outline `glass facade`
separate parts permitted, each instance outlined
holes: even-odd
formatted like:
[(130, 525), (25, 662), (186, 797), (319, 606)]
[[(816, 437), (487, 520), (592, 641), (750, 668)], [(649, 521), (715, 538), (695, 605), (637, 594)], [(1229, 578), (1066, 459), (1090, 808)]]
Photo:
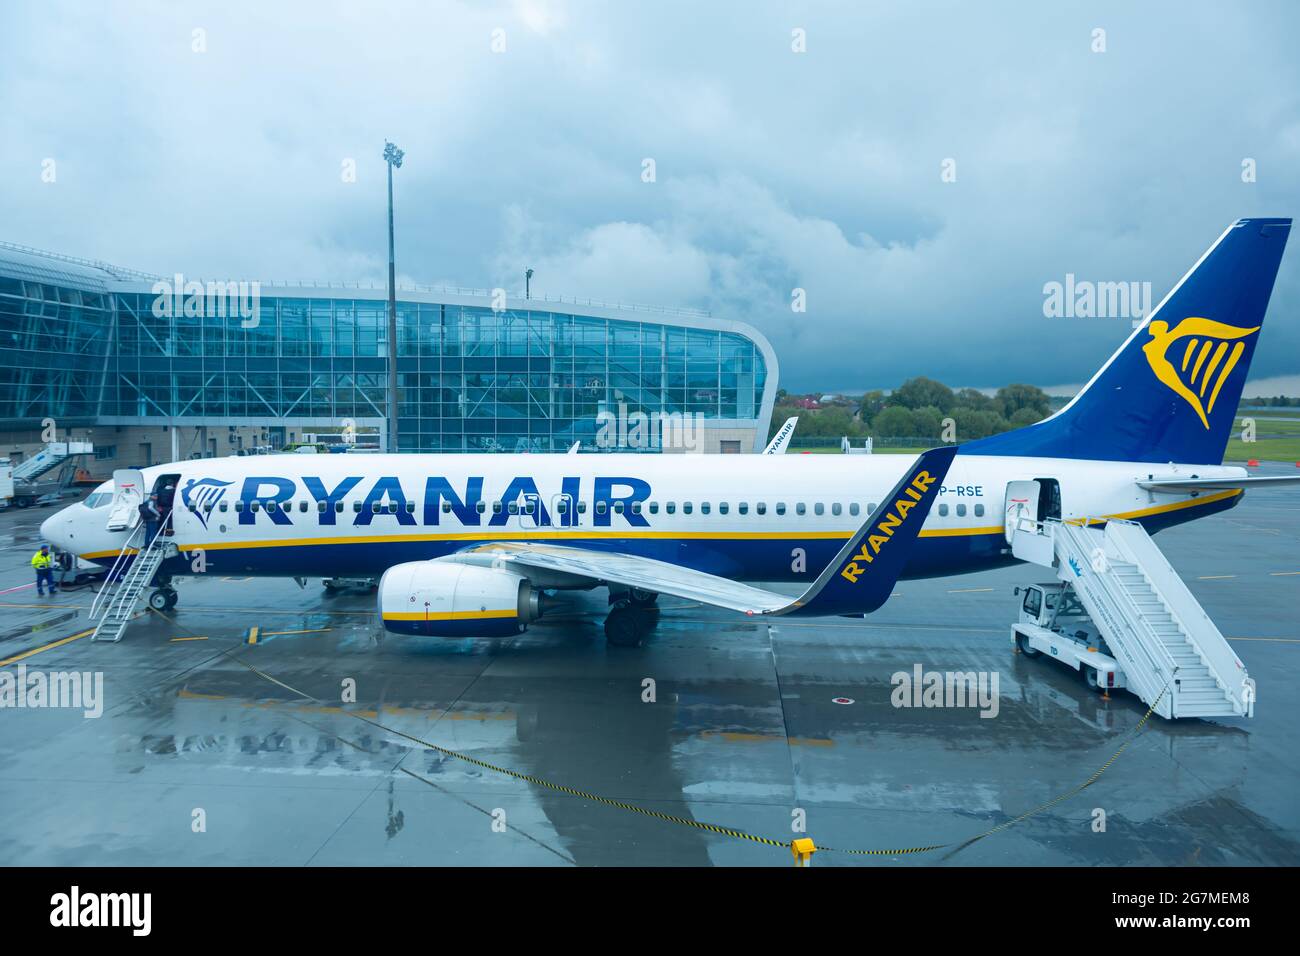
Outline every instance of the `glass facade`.
[[(261, 290), (254, 315), (205, 307), (200, 315), (186, 315), (183, 308), (159, 310), (149, 282), (106, 281), (101, 292), (71, 287), (96, 285), (90, 278), (37, 276), (16, 257), (10, 269), (0, 248), (0, 426), (60, 419), (297, 424), (305, 431), (346, 421), (383, 424), (388, 374), (386, 300), (329, 289), (293, 296)], [(602, 414), (691, 414), (765, 435), (773, 396), (767, 395), (770, 351), (759, 336), (714, 326), (708, 319), (587, 314), (555, 305), (499, 310), (463, 301), (469, 297), (413, 293), (398, 302), (399, 433), (402, 451), (563, 451), (577, 441), (594, 449)]]

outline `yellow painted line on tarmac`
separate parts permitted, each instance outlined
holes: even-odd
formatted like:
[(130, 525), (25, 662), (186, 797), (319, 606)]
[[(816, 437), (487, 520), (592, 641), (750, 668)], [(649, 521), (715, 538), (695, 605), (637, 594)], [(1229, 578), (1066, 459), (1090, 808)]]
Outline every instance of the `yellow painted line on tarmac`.
[(1293, 643), (1300, 644), (1300, 639), (1279, 638), (1271, 637), (1231, 637), (1226, 640), (1233, 641), (1264, 642)]
[(334, 629), (327, 627), (326, 628), (291, 630), (268, 632), (262, 632), (262, 636), (267, 637), (271, 636), (303, 634), (327, 632)]
[(0, 667), (15, 663), (50, 649), (56, 648), (87, 637), (94, 633), (94, 629), (92, 628), (79, 633), (18, 654), (4, 660), (0, 661)]
[(194, 636), (192, 637), (176, 637), (169, 640), (171, 642), (205, 641), (209, 639), (207, 636)]
[(993, 591), (996, 589), (989, 587), (984, 588), (973, 588), (951, 589), (946, 593), (962, 593), (985, 592)]
[(1215, 580), (1236, 578), (1238, 576), (1234, 574), (1227, 575), (1219, 575), (1199, 576), (1197, 580)]
[(1289, 571), (1285, 572), (1270, 572), (1270, 576), (1291, 576), (1300, 575), (1300, 571)]

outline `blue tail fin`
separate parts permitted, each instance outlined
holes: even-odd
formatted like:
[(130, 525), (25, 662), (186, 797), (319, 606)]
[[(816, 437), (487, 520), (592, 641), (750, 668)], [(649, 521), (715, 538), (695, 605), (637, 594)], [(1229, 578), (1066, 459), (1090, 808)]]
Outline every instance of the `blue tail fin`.
[(1245, 219), (1234, 222), (1083, 389), (1065, 408), (1043, 421), (1024, 428), (961, 445), (961, 454), (1208, 464), (1221, 464), (1291, 224), (1288, 219)]

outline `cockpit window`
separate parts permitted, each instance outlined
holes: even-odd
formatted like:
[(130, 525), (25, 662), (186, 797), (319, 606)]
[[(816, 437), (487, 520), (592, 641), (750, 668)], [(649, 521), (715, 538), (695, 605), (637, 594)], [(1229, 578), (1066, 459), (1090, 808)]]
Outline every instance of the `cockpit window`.
[(94, 509), (108, 505), (111, 501), (113, 497), (113, 491), (99, 491), (97, 490), (87, 497), (83, 503), (88, 508)]

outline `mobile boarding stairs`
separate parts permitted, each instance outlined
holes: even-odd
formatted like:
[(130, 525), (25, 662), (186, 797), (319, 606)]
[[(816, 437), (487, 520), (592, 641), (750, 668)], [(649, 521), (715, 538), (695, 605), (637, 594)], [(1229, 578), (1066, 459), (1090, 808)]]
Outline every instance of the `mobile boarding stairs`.
[(1039, 522), (1027, 515), (1008, 516), (1012, 553), (1018, 559), (1054, 569), (1058, 579), (1074, 592), (1125, 674), (1128, 688), (1165, 718), (1253, 716), (1256, 685), (1217, 627), (1140, 524), (1110, 518), (1102, 528), (1052, 518)]
[(165, 559), (179, 552), (166, 533), (171, 523), (172, 512), (170, 510), (150, 540), (146, 540), (146, 525), (142, 522), (135, 525), (91, 606), (89, 618), (97, 621), (91, 641), (119, 642), (133, 616), (142, 594), (151, 584), (160, 566)]

